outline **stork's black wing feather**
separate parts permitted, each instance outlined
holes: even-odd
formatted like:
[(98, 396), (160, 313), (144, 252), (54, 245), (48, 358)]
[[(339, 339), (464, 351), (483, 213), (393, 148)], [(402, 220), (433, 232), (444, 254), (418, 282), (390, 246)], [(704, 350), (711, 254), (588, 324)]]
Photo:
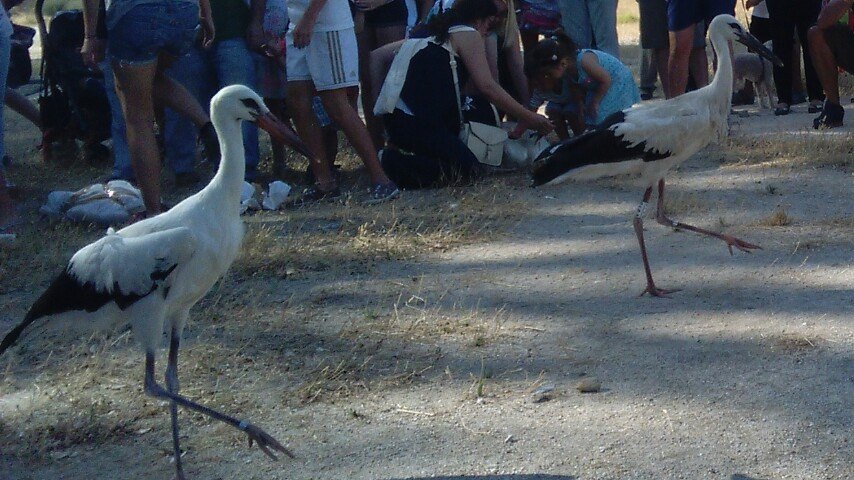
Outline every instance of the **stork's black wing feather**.
[(671, 152), (659, 152), (648, 149), (646, 142), (641, 141), (634, 145), (615, 132), (612, 127), (625, 121), (626, 115), (625, 111), (619, 111), (609, 116), (596, 128), (581, 135), (569, 139), (545, 150), (535, 161), (532, 168), (533, 185), (538, 186), (549, 182), (575, 169), (591, 165), (614, 163), (628, 160), (641, 159), (645, 161), (652, 161), (669, 157)]
[(120, 288), (115, 284), (111, 291), (99, 289), (91, 282), (82, 283), (73, 276), (67, 268), (57, 276), (48, 288), (36, 301), (25, 316), (24, 320), (6, 335), (0, 343), (0, 356), (16, 342), (25, 329), (37, 320), (43, 317), (71, 311), (95, 312), (110, 302), (114, 302), (123, 310), (145, 297), (157, 289), (159, 282), (163, 280), (178, 266), (174, 264), (161, 270), (155, 270), (151, 275), (152, 284), (149, 291), (138, 293), (122, 293)]

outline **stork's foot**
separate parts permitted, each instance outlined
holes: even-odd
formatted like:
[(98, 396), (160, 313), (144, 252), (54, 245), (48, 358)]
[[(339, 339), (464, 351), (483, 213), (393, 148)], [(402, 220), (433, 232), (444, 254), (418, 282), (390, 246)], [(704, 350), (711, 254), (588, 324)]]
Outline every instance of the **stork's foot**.
[(726, 242), (728, 248), (731, 255), (733, 254), (733, 246), (739, 250), (747, 253), (751, 253), (751, 250), (762, 249), (762, 247), (744, 241), (735, 237), (721, 233), (720, 238)]
[(273, 450), (283, 453), (294, 459), (294, 455), (274, 438), (258, 427), (252, 424), (246, 423), (240, 425), (240, 429), (244, 431), (248, 436), (249, 447), (253, 447), (253, 443), (257, 443), (260, 449), (267, 455), (274, 460), (278, 460), (278, 458), (273, 452)]
[(677, 292), (681, 291), (681, 289), (661, 289), (650, 283), (645, 289), (639, 296), (640, 297), (648, 293), (652, 296), (662, 298), (671, 298), (667, 295)]

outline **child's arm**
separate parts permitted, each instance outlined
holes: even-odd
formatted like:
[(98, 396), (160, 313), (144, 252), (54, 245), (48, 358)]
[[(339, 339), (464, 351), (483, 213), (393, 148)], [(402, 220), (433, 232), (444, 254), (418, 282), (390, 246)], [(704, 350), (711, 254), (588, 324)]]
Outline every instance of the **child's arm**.
[(581, 65), (587, 73), (590, 78), (596, 82), (598, 86), (592, 97), (589, 108), (593, 117), (597, 117), (600, 103), (610, 88), (612, 80), (610, 74), (600, 65), (596, 54), (587, 51), (583, 56), (581, 61)]

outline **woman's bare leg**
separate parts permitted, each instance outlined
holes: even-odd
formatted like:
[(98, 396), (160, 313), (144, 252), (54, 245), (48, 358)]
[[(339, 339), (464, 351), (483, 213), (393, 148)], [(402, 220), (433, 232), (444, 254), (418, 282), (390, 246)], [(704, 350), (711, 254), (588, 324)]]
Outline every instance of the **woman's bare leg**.
[(125, 116), (127, 137), (133, 169), (149, 216), (159, 214), (161, 210), (160, 197), (160, 159), (154, 131), (154, 123), (155, 119), (153, 90), (158, 67), (156, 61), (142, 65), (128, 65), (121, 62), (113, 62), (113, 67), (117, 90)]
[(36, 105), (25, 96), (14, 89), (7, 87), (5, 94), (5, 101), (6, 105), (16, 112), (23, 116), (41, 130), (41, 122), (40, 113)]

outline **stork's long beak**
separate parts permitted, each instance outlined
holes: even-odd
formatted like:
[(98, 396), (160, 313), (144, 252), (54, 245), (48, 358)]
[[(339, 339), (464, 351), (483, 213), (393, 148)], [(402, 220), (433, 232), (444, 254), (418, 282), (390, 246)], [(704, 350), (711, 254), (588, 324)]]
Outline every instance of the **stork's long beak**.
[(305, 156), (310, 160), (315, 158), (315, 156), (306, 145), (289, 126), (280, 120), (271, 113), (268, 112), (255, 118), (258, 126), (268, 132), (273, 138), (290, 147)]
[(749, 51), (756, 53), (772, 62), (775, 66), (782, 67), (784, 63), (757, 39), (753, 35), (748, 32), (742, 30), (737, 35), (739, 43), (741, 43), (747, 47)]

